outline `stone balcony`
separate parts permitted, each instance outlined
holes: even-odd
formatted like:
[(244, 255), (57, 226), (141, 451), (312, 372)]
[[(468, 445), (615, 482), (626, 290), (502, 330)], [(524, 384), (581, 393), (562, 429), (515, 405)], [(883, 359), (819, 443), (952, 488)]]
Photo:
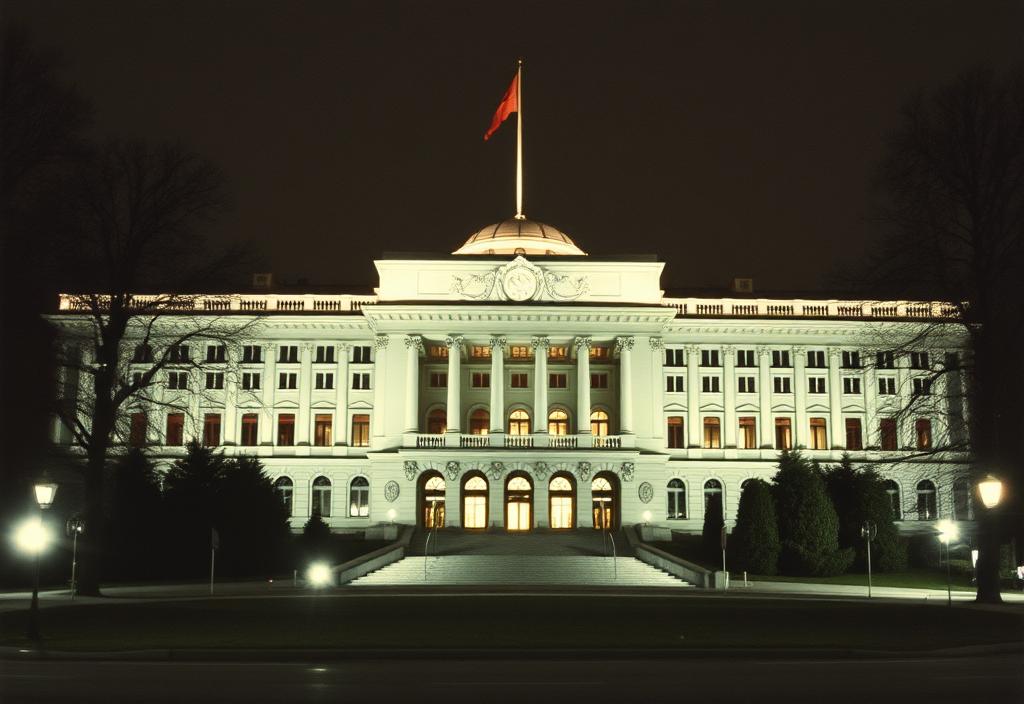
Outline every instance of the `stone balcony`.
[(408, 448), (427, 449), (461, 448), (466, 449), (492, 448), (531, 449), (626, 449), (635, 447), (635, 435), (612, 435), (598, 436), (587, 434), (559, 435), (537, 434), (522, 435), (496, 434), (485, 435), (452, 433), (435, 434), (415, 433), (406, 433), (403, 437), (403, 446)]

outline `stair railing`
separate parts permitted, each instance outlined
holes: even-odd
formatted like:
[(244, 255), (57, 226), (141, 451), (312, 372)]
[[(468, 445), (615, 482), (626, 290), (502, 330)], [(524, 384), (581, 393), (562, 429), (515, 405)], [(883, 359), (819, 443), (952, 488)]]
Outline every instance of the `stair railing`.
[(435, 556), (438, 551), (438, 541), (437, 537), (438, 523), (437, 517), (436, 502), (432, 502), (431, 510), (432, 524), (432, 529), (428, 534), (425, 542), (424, 553), (424, 579), (426, 582), (427, 576), (427, 571), (429, 552), (431, 537), (434, 541)]
[(617, 581), (617, 558), (615, 542), (613, 537), (610, 532), (606, 532), (607, 536), (610, 541), (612, 550), (613, 568), (614, 577)]

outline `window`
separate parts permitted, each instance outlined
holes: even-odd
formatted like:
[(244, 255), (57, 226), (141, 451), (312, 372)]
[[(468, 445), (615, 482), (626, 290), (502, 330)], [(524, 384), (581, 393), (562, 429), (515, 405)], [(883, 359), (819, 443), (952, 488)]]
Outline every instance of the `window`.
[(509, 427), (508, 431), (510, 435), (530, 435), (530, 418), (528, 412), (522, 409), (516, 409), (511, 412), (509, 416)]
[(602, 410), (594, 410), (590, 415), (591, 434), (595, 436), (607, 436), (609, 433), (609, 418), (608, 413)]
[(315, 389), (322, 390), (329, 390), (334, 388), (334, 373), (315, 373)]
[(923, 480), (918, 483), (916, 488), (917, 494), (917, 508), (918, 520), (933, 520), (937, 518), (937, 512), (936, 489), (934, 483), (929, 480)]
[(915, 423), (916, 445), (918, 450), (926, 450), (932, 448), (932, 427), (930, 419), (917, 419)]
[(446, 414), (446, 410), (442, 408), (435, 408), (428, 413), (427, 418), (427, 432), (430, 434), (442, 434), (446, 432), (446, 425), (447, 421)]
[(188, 388), (188, 372), (170, 372), (168, 375), (168, 388), (173, 389), (184, 390)]
[(878, 393), (881, 395), (894, 395), (896, 392), (896, 379), (892, 377), (880, 377), (878, 380)]
[(285, 508), (287, 516), (291, 517), (293, 510), (293, 483), (291, 479), (287, 477), (279, 477), (275, 482), (274, 486), (280, 496), (282, 503)]
[(683, 418), (679, 416), (672, 416), (667, 419), (667, 448), (683, 448), (685, 447)]
[(484, 409), (477, 409), (471, 412), (469, 422), (470, 434), (475, 435), (489, 435), (489, 411)]
[(563, 373), (553, 373), (549, 375), (549, 388), (560, 388), (562, 389), (567, 388), (567, 374)]
[(568, 434), (568, 415), (566, 411), (559, 409), (553, 409), (548, 416), (548, 435), (564, 435)]
[(953, 519), (960, 521), (969, 520), (970, 506), (970, 486), (966, 479), (956, 479), (953, 485)]
[(369, 481), (364, 477), (355, 477), (350, 484), (349, 517), (367, 517), (369, 514)]
[(810, 418), (810, 449), (815, 450), (821, 450), (828, 449), (827, 445), (826, 422), (824, 418)]
[(671, 375), (666, 377), (666, 391), (672, 393), (681, 393), (685, 391), (684, 382), (684, 376), (680, 375)]
[(931, 395), (931, 384), (932, 380), (928, 378), (917, 377), (912, 379), (913, 385), (913, 392), (915, 396), (922, 396)]
[(446, 359), (448, 356), (448, 348), (443, 345), (432, 345), (428, 347), (428, 354), (431, 358), (440, 359)]
[(142, 344), (136, 345), (133, 355), (132, 360), (133, 363), (149, 363), (153, 361), (152, 348), (149, 344)]
[[(371, 363), (371, 347), (363, 345), (364, 346), (352, 346), (352, 363)], [(447, 348), (442, 347), (441, 349), (445, 350), (445, 355), (446, 357)]]
[(132, 372), (132, 386), (140, 388), (144, 385), (144, 374), (141, 372)]
[(842, 368), (857, 369), (861, 368), (861, 363), (859, 351), (842, 351)]
[(323, 476), (319, 476), (312, 482), (312, 491), (311, 514), (323, 517), (331, 517), (331, 483), (329, 479)]
[(602, 346), (592, 346), (589, 350), (589, 359), (600, 361), (609, 359), (609, 348)]
[(258, 442), (258, 414), (252, 413), (242, 414), (241, 427), (241, 445), (246, 446), (255, 446)]
[(314, 417), (314, 445), (324, 447), (333, 445), (332, 434), (332, 414), (316, 414)]
[(876, 353), (876, 367), (880, 369), (894, 369), (894, 353), (890, 351)]
[(788, 450), (792, 449), (792, 423), (790, 418), (775, 418), (775, 447), (779, 450)]
[(753, 350), (737, 350), (737, 367), (753, 367), (757, 366), (756, 364)]
[(880, 436), (880, 449), (884, 451), (894, 451), (898, 449), (898, 437), (896, 420), (892, 418), (884, 418), (880, 420), (879, 428)]
[(723, 497), (723, 488), (721, 482), (715, 479), (710, 479), (705, 482), (703, 491), (704, 497), (704, 508), (706, 514), (712, 501), (719, 502), (720, 505)]
[(670, 520), (679, 520), (686, 519), (686, 493), (685, 486), (682, 480), (678, 479), (673, 479), (668, 482), (667, 491), (667, 518)]
[(170, 413), (167, 417), (166, 446), (181, 446), (183, 442), (184, 413)]
[(751, 376), (740, 376), (737, 380), (739, 393), (756, 393), (756, 388), (755, 377)]
[(757, 445), (756, 426), (756, 419), (753, 417), (739, 417), (739, 428), (738, 447), (741, 449), (755, 449), (759, 446)]
[(224, 381), (224, 374), (221, 372), (212, 373), (208, 371), (205, 375), (205, 388), (209, 390), (219, 390), (223, 389)]
[(280, 414), (278, 417), (278, 430), (277, 445), (282, 446), (292, 446), (294, 443), (294, 426), (295, 418), (294, 414)]
[(297, 388), (297, 373), (290, 372), (279, 373), (279, 389), (291, 389), (293, 390)]
[(929, 352), (910, 352), (910, 365), (912, 369), (925, 370), (929, 369)]
[(846, 449), (851, 450), (859, 450), (863, 449), (862, 431), (862, 424), (860, 419), (852, 418), (845, 419), (846, 441)]
[(887, 480), (884, 482), (885, 490), (889, 499), (889, 503), (895, 520), (902, 520), (902, 509), (899, 486), (894, 480)]
[(665, 366), (686, 366), (685, 350), (681, 349), (665, 349)]
[(791, 393), (791, 377), (783, 377), (777, 376), (773, 378), (773, 387), (775, 393)]
[(211, 363), (222, 363), (226, 361), (226, 345), (208, 345), (206, 348), (206, 362)]
[(369, 430), (370, 418), (369, 414), (355, 414), (352, 416), (351, 429), (352, 441), (351, 443), (353, 447), (368, 447), (370, 444)]
[(843, 394), (861, 394), (861, 379), (858, 377), (843, 377)]
[(509, 348), (509, 356), (513, 359), (529, 359), (532, 355), (530, 346), (526, 345), (511, 345)]
[(717, 376), (704, 376), (702, 379), (702, 391), (707, 393), (720, 391), (720, 378)]
[(772, 366), (775, 367), (787, 368), (791, 366), (790, 361), (790, 353), (786, 350), (772, 350)]
[(133, 412), (130, 417), (130, 421), (129, 444), (133, 447), (143, 447), (146, 443), (146, 436), (148, 423), (146, 412)]
[(429, 386), (432, 388), (443, 388), (447, 387), (447, 372), (431, 372), (429, 376)]
[(178, 345), (172, 345), (169, 350), (168, 360), (173, 363), (184, 363), (189, 361), (189, 349), (187, 345), (180, 344)]
[(244, 363), (262, 363), (262, 347), (255, 345), (245, 345), (242, 349), (243, 354), (242, 361)]
[(472, 388), (489, 388), (490, 384), (490, 374), (487, 372), (472, 372), (471, 377), (471, 384)]
[(703, 420), (703, 448), (716, 449), (721, 447), (720, 420), (716, 417), (705, 417)]
[(561, 361), (568, 359), (568, 346), (549, 346), (548, 351), (548, 357), (550, 360)]
[(281, 346), (279, 349), (278, 363), (296, 363), (299, 361), (298, 350), (298, 346)]
[(485, 359), (491, 357), (491, 348), (486, 345), (472, 345), (470, 348), (470, 358)]
[(719, 350), (701, 350), (701, 366), (709, 367), (716, 367), (720, 366), (719, 361)]
[(217, 446), (220, 444), (221, 430), (221, 414), (204, 414), (203, 439), (203, 445), (210, 447)]
[(352, 374), (352, 390), (370, 390), (370, 374), (367, 372), (357, 372)]
[(512, 388), (528, 388), (528, 377), (527, 373), (512, 373), (510, 376), (510, 384)]
[(807, 352), (807, 367), (812, 368), (823, 368), (826, 366), (825, 361), (825, 353), (821, 350), (812, 350)]
[(242, 374), (242, 386), (243, 390), (260, 390), (260, 373), (254, 373), (246, 372)]
[(591, 388), (598, 389), (608, 389), (608, 373), (591, 373)]
[(317, 347), (316, 345), (314, 363), (335, 363), (335, 347), (332, 345), (324, 346), (322, 345)]
[(808, 377), (808, 393), (815, 394), (825, 394), (825, 377)]

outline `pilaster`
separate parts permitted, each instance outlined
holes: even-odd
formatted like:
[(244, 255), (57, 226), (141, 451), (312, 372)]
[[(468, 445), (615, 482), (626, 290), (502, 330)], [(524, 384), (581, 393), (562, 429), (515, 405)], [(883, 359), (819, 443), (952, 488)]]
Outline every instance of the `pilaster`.
[(547, 434), (548, 400), (547, 357), (550, 344), (549, 338), (544, 336), (534, 336), (531, 341), (534, 352), (534, 409), (533, 434)]
[(763, 346), (757, 348), (758, 362), (759, 415), (760, 439), (761, 448), (770, 448), (774, 446), (774, 419), (772, 413), (772, 406), (770, 369), (771, 351), (769, 347)]
[(700, 385), (699, 373), (700, 347), (696, 345), (687, 345), (685, 349), (687, 357), (687, 376), (686, 380), (687, 400), (687, 419), (686, 430), (688, 438), (687, 447), (702, 447), (702, 424), (700, 416), (700, 405), (699, 401)]
[(504, 359), (504, 349), (507, 342), (505, 336), (492, 336), (489, 341), (491, 353), (490, 400), (489, 417), (490, 433), (500, 435), (504, 433), (505, 425), (505, 413), (504, 392), (505, 384), (503, 367)]
[(723, 364), (724, 410), (724, 448), (735, 448), (738, 425), (736, 406), (735, 347), (730, 345), (722, 346)]
[(577, 357), (577, 434), (584, 435), (590, 435), (590, 411), (591, 407), (590, 370), (589, 355), (592, 342), (591, 337), (577, 337), (574, 341)]
[(447, 397), (446, 412), (446, 431), (455, 434), (461, 433), (461, 353), (463, 345), (463, 337), (454, 335), (448, 335), (445, 341), (448, 351)]
[(616, 349), (619, 354), (620, 403), (619, 434), (632, 434), (634, 425), (633, 416), (632, 363), (632, 353), (635, 343), (635, 338), (631, 336), (616, 338)]

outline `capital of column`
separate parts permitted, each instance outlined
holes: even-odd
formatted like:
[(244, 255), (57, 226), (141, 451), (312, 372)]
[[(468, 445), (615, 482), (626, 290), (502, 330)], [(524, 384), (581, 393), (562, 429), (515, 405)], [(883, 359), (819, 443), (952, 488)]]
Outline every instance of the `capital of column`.
[(653, 337), (653, 336), (649, 338), (649, 344), (652, 350), (663, 350), (665, 346), (663, 338), (659, 337)]
[(410, 335), (405, 338), (404, 343), (407, 349), (411, 350), (414, 349), (417, 353), (422, 354), (424, 351), (424, 347), (421, 336), (415, 335)]
[(841, 350), (835, 347), (831, 347), (827, 349), (827, 353), (830, 359), (837, 360), (841, 357)]
[(546, 336), (534, 336), (531, 340), (531, 344), (534, 350), (543, 349), (548, 349), (550, 346), (550, 339)]
[(375, 336), (375, 340), (374, 344), (375, 350), (379, 350), (378, 351), (386, 349), (389, 345), (390, 339), (389, 335), (384, 334), (380, 334)]
[(686, 345), (684, 348), (688, 356), (689, 355), (700, 354), (701, 349), (699, 345)]
[(573, 344), (577, 351), (585, 347), (589, 354), (589, 351), (592, 345), (592, 337), (576, 337), (573, 342)]
[(492, 351), (497, 348), (504, 348), (507, 343), (507, 338), (504, 336), (491, 336), (489, 341), (489, 345)]
[(315, 346), (316, 346), (314, 342), (302, 342), (301, 346), (302, 350), (306, 352), (312, 352)]
[(756, 350), (759, 357), (765, 357), (770, 355), (772, 350), (769, 346), (757, 346)]
[(339, 353), (339, 356), (345, 356), (347, 352), (351, 350), (352, 346), (350, 343), (337, 343), (337, 349)]
[(807, 350), (806, 346), (799, 345), (792, 347), (792, 351), (794, 355), (799, 356), (805, 354)]
[(617, 352), (628, 351), (632, 351), (635, 344), (635, 338), (631, 336), (617, 337), (615, 343), (615, 349)]
[(457, 352), (462, 348), (464, 341), (463, 336), (450, 335), (445, 337), (445, 344), (448, 349)]
[(721, 349), (724, 357), (729, 358), (734, 358), (736, 351), (736, 347), (732, 345), (724, 345)]

